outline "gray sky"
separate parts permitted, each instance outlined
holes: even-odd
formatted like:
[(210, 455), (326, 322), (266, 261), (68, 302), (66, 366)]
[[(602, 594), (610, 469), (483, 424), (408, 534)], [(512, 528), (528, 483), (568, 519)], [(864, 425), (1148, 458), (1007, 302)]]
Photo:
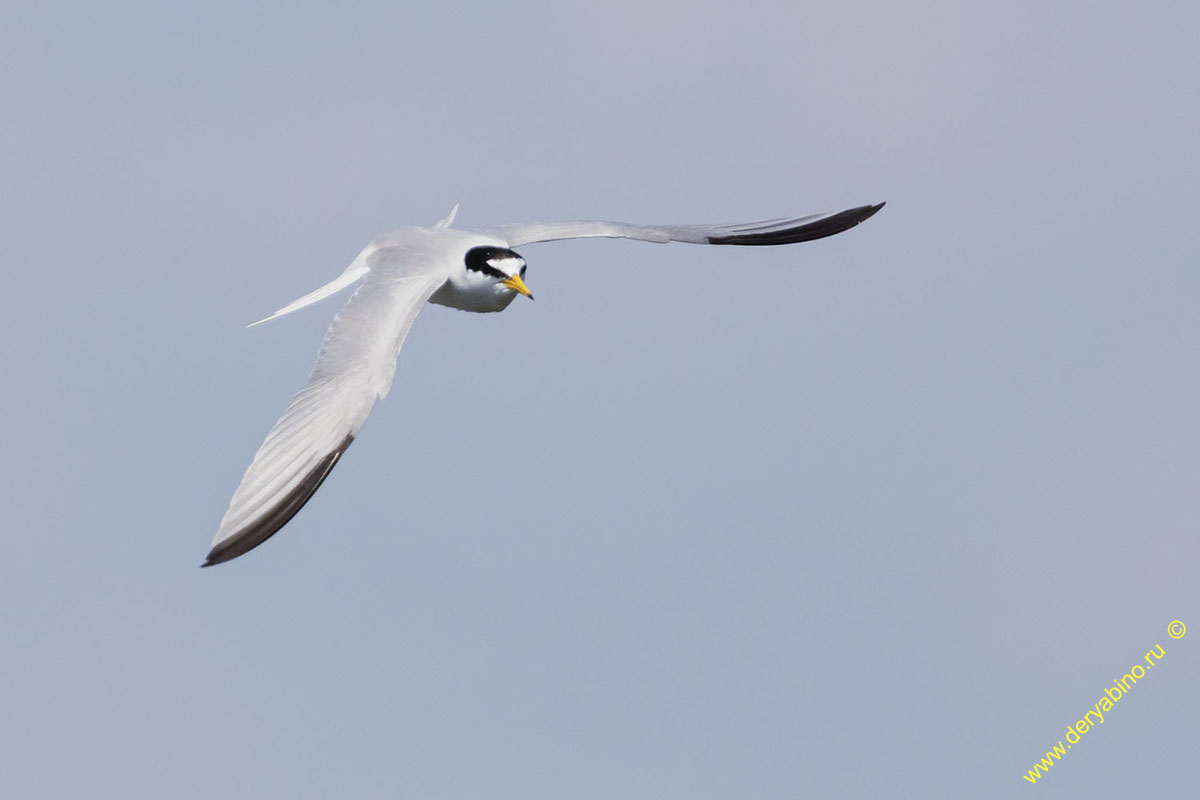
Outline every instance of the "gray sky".
[[(1200, 616), (1197, 606), (1200, 356), (1198, 10), (1187, 4), (652, 3), (278, 6), (6, 3), (0, 13), (0, 229), (8, 266), (0, 304), (2, 490), (7, 552), (0, 569), (0, 793), (7, 797), (847, 798), (1191, 796), (1199, 780)], [(725, 222), (835, 209), (884, 199), (889, 207), (862, 227), (828, 240), (787, 248), (703, 248), (592, 240), (525, 247), (536, 300), (490, 316), (427, 308), (402, 353), (395, 387), (313, 502), (274, 540), (227, 566), (197, 569), (248, 459), (307, 372), (338, 299), (249, 332), (241, 327), (337, 275), (369, 239), (397, 225), (431, 223), (460, 201), (459, 225), (596, 217), (644, 222)], [(1020, 777), (1155, 643), (1167, 656), (1034, 787)], [(1185, 639), (1165, 635), (1174, 619), (1193, 624)]]

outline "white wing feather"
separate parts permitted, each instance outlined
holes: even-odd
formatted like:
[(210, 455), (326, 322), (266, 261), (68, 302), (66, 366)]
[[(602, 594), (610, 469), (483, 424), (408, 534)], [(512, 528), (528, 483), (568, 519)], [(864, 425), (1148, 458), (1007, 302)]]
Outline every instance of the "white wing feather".
[(622, 238), (661, 243), (671, 241), (702, 244), (746, 245), (777, 245), (808, 241), (836, 234), (856, 225), (875, 214), (884, 204), (880, 203), (841, 211), (812, 214), (804, 216), (738, 224), (649, 226), (618, 222), (590, 221), (518, 224), (503, 226), (487, 231), (515, 248), (528, 243), (566, 239), (599, 237)]
[(313, 494), (361, 428), (376, 400), (386, 395), (392, 383), (398, 352), (421, 307), (446, 278), (440, 271), (434, 274), (396, 276), (372, 271), (331, 324), (308, 383), (298, 392), (267, 436), (241, 481), (219, 526), (206, 566), (229, 560), (258, 545), (284, 525)]

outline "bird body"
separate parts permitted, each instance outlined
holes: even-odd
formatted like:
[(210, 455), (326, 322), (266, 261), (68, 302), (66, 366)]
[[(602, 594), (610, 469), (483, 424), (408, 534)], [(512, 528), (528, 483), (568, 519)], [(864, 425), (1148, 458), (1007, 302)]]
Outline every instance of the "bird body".
[(252, 325), (274, 319), (319, 301), (361, 280), (360, 286), (330, 324), (308, 383), (295, 395), (254, 456), (223, 517), (204, 567), (233, 559), (262, 543), (287, 523), (312, 496), (358, 434), (377, 399), (386, 397), (392, 385), (398, 353), (420, 309), (428, 302), (467, 311), (485, 313), (502, 311), (520, 294), (533, 298), (524, 282), (525, 260), (512, 249), (530, 243), (562, 239), (599, 237), (730, 245), (779, 245), (811, 240), (839, 233), (867, 219), (882, 207), (882, 203), (839, 212), (734, 225), (651, 226), (597, 221), (511, 225), (477, 232), (450, 228), (458, 207), (432, 227), (406, 227), (373, 240), (339, 277)]

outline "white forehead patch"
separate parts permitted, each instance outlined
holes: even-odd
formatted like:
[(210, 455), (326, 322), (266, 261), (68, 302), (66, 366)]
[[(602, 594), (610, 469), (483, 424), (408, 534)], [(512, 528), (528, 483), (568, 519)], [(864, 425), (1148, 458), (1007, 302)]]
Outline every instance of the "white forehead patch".
[(497, 256), (486, 260), (488, 266), (506, 275), (513, 275), (517, 274), (524, 268), (525, 262), (523, 258), (511, 256)]

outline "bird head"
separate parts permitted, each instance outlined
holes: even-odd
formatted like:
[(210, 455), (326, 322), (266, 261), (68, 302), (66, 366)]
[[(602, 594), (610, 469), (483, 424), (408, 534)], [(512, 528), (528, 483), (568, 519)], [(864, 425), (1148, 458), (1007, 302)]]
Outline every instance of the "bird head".
[(518, 293), (534, 299), (523, 279), (526, 269), (526, 264), (523, 258), (511, 249), (494, 246), (480, 246), (469, 249), (465, 257), (465, 265), (468, 275), (478, 281), (491, 281), (498, 291)]

